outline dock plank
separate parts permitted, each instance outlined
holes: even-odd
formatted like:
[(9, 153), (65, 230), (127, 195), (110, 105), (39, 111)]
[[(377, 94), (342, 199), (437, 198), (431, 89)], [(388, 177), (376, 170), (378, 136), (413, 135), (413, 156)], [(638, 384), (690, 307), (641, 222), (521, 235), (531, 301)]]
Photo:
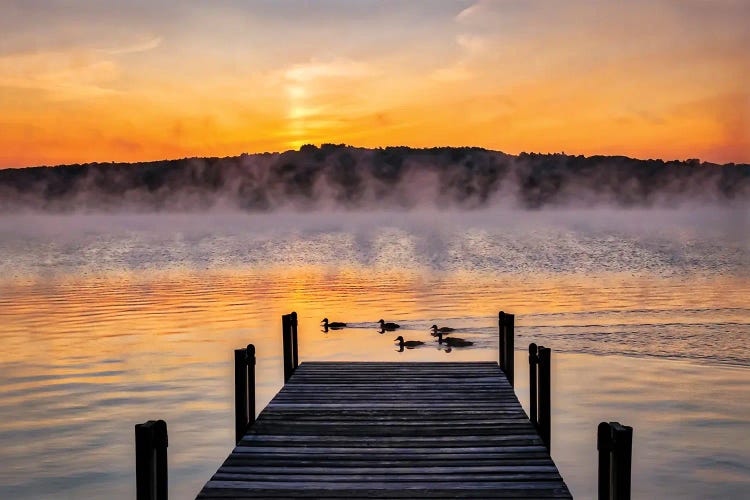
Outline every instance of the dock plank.
[(281, 391), (271, 401), (219, 469), (199, 493), (200, 498), (572, 498), (568, 489), (498, 364), (487, 362), (449, 363), (307, 362), (300, 365)]

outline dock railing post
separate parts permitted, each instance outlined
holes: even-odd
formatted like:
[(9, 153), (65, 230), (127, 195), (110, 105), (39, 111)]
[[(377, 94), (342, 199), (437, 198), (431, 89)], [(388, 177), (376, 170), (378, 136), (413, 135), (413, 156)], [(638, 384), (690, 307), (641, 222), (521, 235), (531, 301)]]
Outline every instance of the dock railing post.
[(284, 380), (285, 384), (291, 376), (294, 369), (293, 362), (292, 331), (291, 325), (292, 321), (292, 314), (282, 315), (282, 327), (283, 349)]
[(534, 342), (529, 345), (529, 390), (530, 422), (536, 427), (538, 427), (538, 380), (537, 376), (538, 370), (538, 363), (537, 346)]
[(235, 431), (236, 443), (239, 443), (242, 438), (246, 433), (249, 426), (255, 419), (255, 349), (254, 345), (250, 344), (244, 349), (239, 349), (235, 350)]
[(538, 431), (541, 438), (548, 451), (551, 449), (551, 349), (531, 343), (528, 348), (529, 354), (529, 419)]
[(514, 314), (506, 314), (506, 334), (507, 338), (506, 343), (507, 368), (506, 375), (512, 387), (514, 386)]
[(502, 311), (499, 312), (499, 363), (500, 367), (504, 372), (511, 386), (514, 386), (514, 315), (505, 313)]
[(538, 424), (539, 433), (548, 451), (551, 451), (551, 349), (539, 345), (537, 354), (538, 360)]
[(151, 421), (135, 425), (136, 478), (136, 500), (166, 500), (168, 492), (167, 457), (168, 438), (166, 421), (161, 420)]
[(255, 422), (256, 414), (256, 379), (255, 375), (256, 357), (256, 350), (254, 344), (248, 344), (246, 349), (247, 371), (247, 389), (248, 398), (247, 402), (248, 412), (248, 426)]
[(598, 473), (598, 500), (630, 500), (631, 494), (632, 439), (633, 431), (632, 427), (622, 425), (618, 422), (601, 422), (598, 427), (597, 434), (597, 443), (599, 468)]
[(234, 351), (235, 373), (235, 431), (236, 443), (239, 443), (246, 431), (249, 420), (247, 402), (247, 356), (246, 349), (237, 349)]
[(611, 471), (612, 447), (611, 427), (608, 422), (602, 422), (598, 425), (597, 432), (598, 468), (598, 500), (611, 500), (612, 473)]
[(505, 313), (502, 311), (499, 312), (498, 327), (499, 335), (498, 342), (499, 340), (498, 349), (498, 363), (501, 369), (501, 370), (505, 371), (506, 368), (505, 363), (505, 334), (504, 330), (505, 322)]
[(614, 423), (613, 428), (615, 439), (615, 448), (613, 452), (613, 461), (615, 465), (613, 469), (616, 497), (617, 500), (630, 500), (631, 494), (631, 476), (632, 454), (632, 435), (633, 429), (629, 426), (623, 426), (618, 423)]
[(290, 322), (291, 329), (292, 347), (292, 362), (293, 370), (296, 370), (299, 364), (298, 351), (297, 326), (298, 325), (297, 314), (296, 312), (292, 312)]

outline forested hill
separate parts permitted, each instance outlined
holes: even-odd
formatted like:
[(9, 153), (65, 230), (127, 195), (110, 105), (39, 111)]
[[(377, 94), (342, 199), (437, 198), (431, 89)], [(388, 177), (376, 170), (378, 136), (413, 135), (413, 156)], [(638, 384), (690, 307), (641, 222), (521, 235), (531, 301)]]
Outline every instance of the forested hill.
[(471, 209), (493, 206), (532, 208), (568, 206), (678, 206), (686, 204), (746, 204), (750, 198), (750, 164), (715, 165), (694, 160), (682, 161), (641, 160), (611, 156), (573, 156), (561, 154), (521, 154), (516, 156), (478, 148), (445, 148), (417, 149), (402, 147), (367, 149), (339, 145), (304, 146), (300, 150), (219, 158), (193, 158), (141, 163), (102, 163), (0, 170), (0, 209), (5, 213), (33, 211), (63, 212), (152, 211), (194, 211), (212, 209), (239, 209), (244, 211), (354, 209), (395, 209), (429, 207)]

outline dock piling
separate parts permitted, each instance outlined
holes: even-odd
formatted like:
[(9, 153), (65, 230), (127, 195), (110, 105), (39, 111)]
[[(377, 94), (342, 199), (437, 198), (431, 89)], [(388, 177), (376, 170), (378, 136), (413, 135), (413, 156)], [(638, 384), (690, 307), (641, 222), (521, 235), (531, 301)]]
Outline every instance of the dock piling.
[(529, 392), (530, 420), (536, 427), (548, 451), (551, 450), (551, 349), (531, 343), (529, 347), (529, 362), (530, 366), (529, 379)]
[(283, 352), (284, 380), (285, 384), (291, 376), (293, 370), (291, 340), (291, 316), (287, 314), (288, 315), (282, 315), (282, 330)]
[(168, 438), (167, 433), (167, 426), (164, 420), (151, 420), (141, 424), (135, 424), (136, 479), (136, 490), (137, 500), (166, 500), (168, 492), (167, 455)]
[(530, 368), (529, 375), (529, 402), (530, 408), (529, 417), (532, 424), (536, 427), (538, 427), (538, 380), (537, 376), (538, 370), (538, 363), (537, 346), (534, 342), (529, 345), (529, 364)]
[(293, 312), (282, 316), (282, 330), (284, 366), (284, 382), (287, 382), (298, 365), (297, 329), (297, 312)]
[(248, 403), (248, 425), (255, 421), (256, 411), (256, 383), (255, 376), (256, 354), (255, 346), (249, 343), (246, 349), (247, 357), (247, 371)]
[(548, 451), (551, 451), (551, 349), (540, 346), (538, 350), (539, 365), (538, 376), (538, 403), (539, 407), (538, 418), (539, 433)]
[(598, 482), (598, 500), (630, 500), (631, 486), (632, 440), (633, 429), (629, 426), (624, 426), (617, 422), (601, 422), (598, 427), (597, 436), (597, 447), (599, 455)]
[(249, 426), (255, 419), (255, 348), (253, 344), (249, 344), (246, 349), (239, 349), (235, 350), (235, 429), (236, 443), (238, 443), (245, 434)]
[(294, 371), (299, 365), (298, 350), (297, 327), (298, 326), (297, 313), (292, 311), (290, 321), (292, 340), (292, 364)]
[(514, 315), (499, 311), (499, 364), (511, 386), (514, 386)]

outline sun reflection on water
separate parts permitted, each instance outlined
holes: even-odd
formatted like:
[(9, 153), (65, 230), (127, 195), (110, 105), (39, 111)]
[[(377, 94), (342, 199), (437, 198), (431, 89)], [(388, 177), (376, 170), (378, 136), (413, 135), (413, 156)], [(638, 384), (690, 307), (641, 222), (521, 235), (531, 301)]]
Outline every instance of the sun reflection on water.
[[(739, 479), (727, 483), (733, 488), (748, 482), (748, 444), (731, 436), (748, 431), (746, 387), (736, 381), (747, 377), (750, 309), (747, 281), (735, 277), (691, 278), (629, 276), (622, 274), (529, 276), (431, 271), (311, 266), (213, 271), (179, 270), (116, 273), (99, 276), (62, 275), (51, 279), (21, 278), (0, 283), (0, 319), (5, 347), (0, 366), (0, 435), (2, 439), (0, 489), (3, 497), (109, 496), (133, 497), (132, 424), (152, 418), (166, 418), (170, 427), (170, 488), (178, 498), (192, 496), (226, 456), (232, 445), (232, 350), (254, 342), (258, 353), (258, 404), (261, 409), (282, 385), (280, 315), (296, 309), (300, 318), (300, 360), (496, 360), (497, 311), (502, 308), (517, 315), (518, 349), (533, 340), (553, 348), (556, 354), (555, 410), (556, 458), (573, 491), (588, 493), (594, 468), (575, 465), (592, 461), (590, 423), (602, 418), (621, 418), (638, 424), (637, 436), (651, 436), (665, 426), (702, 461), (715, 449), (728, 463), (716, 470)], [(679, 473), (667, 465), (677, 455), (686, 460), (675, 443), (658, 452), (645, 439), (636, 442), (645, 462), (660, 472), (654, 476), (643, 464), (635, 467), (645, 492), (656, 493), (665, 475)], [(427, 331), (432, 323), (456, 327), (455, 335), (475, 342), (471, 348), (441, 349)], [(378, 334), (377, 319), (401, 323), (400, 335), (427, 343), (423, 347), (398, 353), (392, 333)], [(350, 329), (323, 331), (319, 325), (321, 318), (350, 323)], [(695, 432), (720, 442), (709, 445), (685, 440)], [(519, 351), (519, 394), (524, 394), (524, 353)], [(717, 482), (706, 479), (694, 491), (716, 493)], [(706, 464), (690, 463), (691, 469), (705, 476)], [(693, 393), (679, 392), (682, 383), (692, 383)], [(683, 364), (656, 358), (685, 358)]]

